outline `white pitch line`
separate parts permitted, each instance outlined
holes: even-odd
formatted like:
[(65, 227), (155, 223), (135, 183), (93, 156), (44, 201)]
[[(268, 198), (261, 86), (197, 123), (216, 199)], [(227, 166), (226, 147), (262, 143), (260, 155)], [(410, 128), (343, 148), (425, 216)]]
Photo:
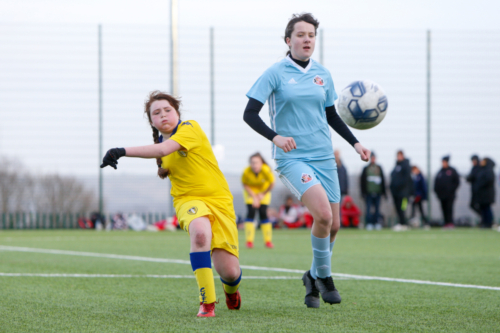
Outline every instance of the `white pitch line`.
[[(78, 274), (56, 273), (0, 273), (0, 277), (29, 277), (68, 278), (148, 278), (171, 279), (193, 279), (196, 277), (193, 275), (138, 275), (116, 274)], [(266, 280), (279, 280), (298, 279), (298, 276), (242, 276), (243, 279)], [(214, 279), (219, 279), (219, 276), (214, 276)]]
[[(151, 262), (174, 263), (183, 264), (190, 264), (190, 262), (185, 260), (143, 257), (135, 256), (109, 254), (86, 252), (71, 251), (47, 249), (30, 248), (24, 247), (4, 246), (0, 245), (0, 251), (26, 252), (55, 254), (81, 256), (117, 259), (131, 260)], [(421, 280), (392, 278), (372, 276), (355, 275), (339, 273), (332, 273), (332, 276), (342, 278), (347, 278), (365, 280), (374, 280), (394, 282), (420, 284), (429, 285), (433, 285), (453, 287), (478, 289), (495, 290), (500, 291), (500, 287), (485, 286), (479, 285), (461, 284), (442, 282), (437, 282)], [(304, 270), (255, 266), (241, 265), (240, 267), (244, 269), (255, 270), (281, 272), (303, 274)]]

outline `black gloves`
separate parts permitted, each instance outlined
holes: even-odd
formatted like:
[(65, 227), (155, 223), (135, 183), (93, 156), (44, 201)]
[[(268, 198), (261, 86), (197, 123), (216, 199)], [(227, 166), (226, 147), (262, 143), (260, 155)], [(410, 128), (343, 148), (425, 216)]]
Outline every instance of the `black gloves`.
[(106, 154), (103, 159), (103, 162), (100, 167), (103, 168), (107, 166), (110, 166), (117, 170), (118, 159), (126, 155), (126, 152), (124, 148), (114, 148), (109, 150), (108, 150)]

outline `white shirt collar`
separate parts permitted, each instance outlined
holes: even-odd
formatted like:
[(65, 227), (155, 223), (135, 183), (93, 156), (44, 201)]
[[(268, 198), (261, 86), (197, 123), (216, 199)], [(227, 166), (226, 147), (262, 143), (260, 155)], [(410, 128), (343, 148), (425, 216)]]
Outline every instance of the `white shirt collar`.
[(311, 67), (313, 62), (313, 60), (311, 57), (309, 60), (309, 64), (304, 68), (303, 68), (295, 62), (292, 59), (290, 53), (286, 58), (291, 64), (302, 72), (306, 74)]

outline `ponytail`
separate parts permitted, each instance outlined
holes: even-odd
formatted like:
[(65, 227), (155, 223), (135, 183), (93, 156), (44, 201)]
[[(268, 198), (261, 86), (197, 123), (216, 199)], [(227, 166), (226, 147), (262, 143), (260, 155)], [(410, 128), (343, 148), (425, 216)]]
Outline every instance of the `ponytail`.
[[(158, 175), (161, 179), (165, 179), (168, 175), (168, 171), (167, 170), (162, 168), (161, 165), (162, 165), (162, 161), (161, 158), (156, 158), (156, 160), (158, 167)], [(161, 143), (159, 141), (159, 132), (155, 127), (151, 126), (153, 133), (153, 139), (155, 144)]]

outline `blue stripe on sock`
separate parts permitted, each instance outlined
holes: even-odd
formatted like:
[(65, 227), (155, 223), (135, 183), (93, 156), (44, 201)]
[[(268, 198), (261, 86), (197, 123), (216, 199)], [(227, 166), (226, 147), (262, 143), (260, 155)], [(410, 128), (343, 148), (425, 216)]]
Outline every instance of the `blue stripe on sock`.
[(253, 219), (246, 218), (245, 221), (246, 222), (252, 222), (255, 220)]
[(211, 268), (211, 260), (210, 251), (205, 251), (207, 252), (194, 252), (190, 253), (190, 257), (191, 265), (194, 272), (198, 269), (203, 268)]
[(222, 283), (232, 287), (233, 286), (235, 286), (239, 284), (241, 280), (242, 276), (242, 272), (240, 268), (240, 275), (237, 280), (236, 280), (233, 282), (228, 282), (224, 281), (221, 277), (220, 279)]
[(265, 219), (261, 221), (261, 224), (270, 223), (270, 220), (269, 219)]

